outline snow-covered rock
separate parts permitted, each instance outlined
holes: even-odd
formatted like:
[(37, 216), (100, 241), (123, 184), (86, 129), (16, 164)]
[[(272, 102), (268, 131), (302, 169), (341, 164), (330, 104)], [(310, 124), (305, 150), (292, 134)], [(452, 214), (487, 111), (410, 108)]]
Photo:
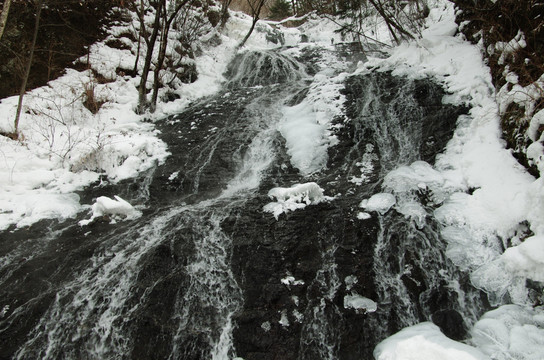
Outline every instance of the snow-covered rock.
[(451, 340), (444, 335), (437, 326), (429, 322), (425, 322), (404, 329), (386, 339), (377, 345), (374, 352), (374, 358), (377, 360), (476, 360), (489, 360), (491, 359), (474, 347)]
[(332, 199), (331, 197), (324, 196), (323, 189), (313, 182), (301, 184), (296, 184), (288, 188), (279, 187), (271, 189), (268, 193), (268, 196), (272, 199), (276, 198), (277, 202), (272, 202), (264, 206), (263, 210), (266, 212), (272, 213), (277, 220), (281, 213), (286, 213), (290, 211), (294, 211), (298, 209), (302, 209), (309, 205), (320, 203), (324, 201), (328, 201)]
[(141, 212), (137, 210), (129, 203), (120, 197), (118, 196), (114, 196), (115, 200), (105, 196), (100, 196), (102, 197), (97, 198), (95, 202), (92, 206), (92, 211), (93, 213), (90, 219), (86, 220), (80, 221), (79, 225), (86, 225), (90, 223), (95, 219), (104, 216), (111, 216), (112, 220), (119, 219), (133, 219), (137, 218), (141, 216)]
[(369, 199), (365, 199), (360, 203), (360, 207), (364, 209), (369, 212), (375, 211), (381, 214), (385, 214), (392, 207), (396, 204), (396, 199), (394, 195), (387, 193), (379, 193), (374, 195)]
[(472, 336), (471, 342), (478, 346), (481, 350), (491, 358), (495, 360), (508, 360), (512, 359), (539, 360), (543, 358), (542, 350), (544, 346), (544, 313), (542, 309), (515, 305), (504, 305), (495, 310), (486, 313), (475, 325), (471, 332)]

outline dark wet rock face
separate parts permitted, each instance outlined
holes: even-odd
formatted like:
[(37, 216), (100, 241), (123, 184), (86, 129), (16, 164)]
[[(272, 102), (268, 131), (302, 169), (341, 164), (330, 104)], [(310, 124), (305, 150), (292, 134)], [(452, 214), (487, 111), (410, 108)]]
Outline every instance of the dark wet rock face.
[(467, 331), (464, 325), (464, 321), (461, 315), (458, 311), (452, 310), (440, 310), (432, 315), (432, 320), (441, 330), (445, 335), (454, 340), (461, 340), (466, 339)]
[[(361, 280), (351, 289), (370, 297), (375, 297), (372, 281), (372, 247), (377, 231), (376, 221), (354, 222), (352, 215), (346, 212), (350, 205), (339, 206), (331, 204), (316, 205), (301, 212), (291, 213), (277, 221), (267, 214), (260, 213), (259, 209), (251, 210), (252, 203), (248, 203), (249, 210), (255, 217), (237, 216), (238, 221), (224, 223), (227, 232), (232, 231), (233, 243), (233, 267), (244, 293), (244, 310), (236, 317), (238, 326), (234, 333), (236, 348), (243, 359), (277, 358), (294, 359), (300, 356), (304, 358), (319, 358), (319, 346), (313, 344), (312, 333), (307, 327), (309, 322), (314, 323), (324, 315), (330, 318), (330, 326), (339, 337), (329, 341), (353, 345), (353, 339), (360, 339), (363, 321), (366, 315), (343, 310), (343, 296), (350, 293), (342, 282), (348, 276), (354, 276)], [(330, 295), (332, 288), (339, 288)], [(254, 203), (259, 207), (263, 203)]]
[[(275, 129), (283, 116), (282, 107), (300, 104), (308, 94), (308, 84), (319, 65), (320, 51), (303, 50), (297, 60), (277, 52), (255, 52), (236, 59), (229, 69), (227, 89), (156, 123), (172, 154), (165, 163), (149, 171), (139, 179), (95, 188), (81, 195), (88, 204), (95, 196), (119, 194), (133, 204), (148, 204), (140, 220), (110, 224), (105, 220), (83, 228), (71, 222), (38, 224), (28, 229), (0, 233), (0, 255), (5, 259), (0, 269), (0, 307), (10, 305), (0, 319), (0, 358), (87, 358), (226, 359), (238, 356), (244, 359), (371, 359), (375, 345), (392, 333), (417, 322), (433, 320), (451, 339), (463, 339), (466, 335), (466, 319), (474, 310), (461, 307), (460, 295), (475, 293), (466, 279), (445, 257), (445, 242), (440, 238), (438, 226), (428, 214), (422, 227), (393, 209), (385, 214), (370, 213), (370, 218), (358, 219), (360, 201), (380, 191), (384, 175), (396, 167), (421, 160), (431, 163), (449, 140), (458, 117), (465, 109), (442, 104), (443, 91), (433, 81), (400, 79), (388, 73), (373, 73), (349, 77), (344, 85), (345, 111), (333, 121), (337, 144), (329, 149), (328, 165), (321, 172), (304, 177), (291, 163), (282, 134)], [(277, 220), (262, 208), (272, 200), (266, 196), (270, 188), (315, 180), (333, 200), (279, 215)], [(338, 54), (350, 69), (365, 57), (352, 46), (342, 45)], [(431, 214), (435, 205), (423, 194), (410, 194)], [(350, 298), (377, 303), (377, 308), (351, 306)], [(462, 293), (451, 286), (454, 280)], [(367, 167), (362, 177), (361, 163)]]

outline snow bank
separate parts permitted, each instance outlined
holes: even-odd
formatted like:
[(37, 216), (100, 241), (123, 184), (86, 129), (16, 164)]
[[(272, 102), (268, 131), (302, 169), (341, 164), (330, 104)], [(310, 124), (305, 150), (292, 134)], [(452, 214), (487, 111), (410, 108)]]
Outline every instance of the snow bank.
[(385, 193), (379, 193), (372, 196), (371, 198), (362, 200), (359, 206), (363, 208), (367, 211), (375, 211), (381, 214), (385, 214), (392, 207), (396, 204), (396, 199), (393, 194)]
[(315, 182), (309, 182), (311, 183), (296, 184), (288, 188), (279, 187), (271, 189), (268, 193), (268, 195), (271, 199), (276, 198), (277, 202), (271, 202), (263, 207), (263, 211), (272, 213), (277, 220), (280, 214), (299, 209), (302, 209), (309, 205), (331, 200), (332, 198), (323, 195), (323, 189), (319, 187)]
[[(532, 143), (526, 150), (526, 154), (530, 164), (536, 166), (542, 175), (544, 172), (544, 146), (541, 144), (544, 143), (544, 133), (538, 137), (538, 130), (544, 123), (544, 110), (537, 111), (537, 103), (544, 95), (543, 89), (544, 87), (544, 74), (536, 81), (526, 86), (521, 86), (518, 82), (518, 75), (509, 71), (509, 66), (505, 67), (505, 75), (507, 82), (499, 91), (497, 95), (499, 105), (500, 113), (505, 114), (510, 106), (514, 104), (518, 105), (518, 108), (523, 109), (523, 118), (519, 120), (530, 124), (525, 133)], [(506, 53), (502, 52), (501, 58)]]
[(476, 360), (490, 360), (490, 358), (475, 348), (452, 340), (445, 336), (436, 325), (428, 322), (424, 322), (404, 329), (386, 339), (377, 345), (374, 351), (374, 358), (377, 360)]
[(135, 219), (141, 216), (141, 212), (137, 210), (130, 204), (119, 196), (114, 196), (115, 200), (105, 196), (102, 196), (97, 198), (95, 202), (92, 206), (92, 211), (93, 213), (90, 219), (80, 221), (79, 224), (83, 226), (87, 225), (97, 218), (105, 216), (110, 216), (113, 222), (118, 219), (123, 219), (130, 220)]
[(7, 229), (11, 224), (20, 227), (28, 226), (40, 220), (56, 218), (63, 219), (75, 217), (80, 210), (79, 197), (75, 192), (82, 189), (85, 185), (98, 179), (98, 174), (86, 171), (76, 174), (56, 166), (56, 162), (48, 158), (42, 158), (37, 156), (28, 148), (7, 138), (0, 136), (0, 231)]

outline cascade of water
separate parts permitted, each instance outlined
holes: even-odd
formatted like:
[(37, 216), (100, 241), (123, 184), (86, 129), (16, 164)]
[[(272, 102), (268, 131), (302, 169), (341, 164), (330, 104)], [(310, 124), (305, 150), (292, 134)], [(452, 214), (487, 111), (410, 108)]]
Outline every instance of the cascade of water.
[[(369, 73), (369, 74), (354, 76), (348, 79), (346, 92), (348, 92), (347, 112), (350, 118), (355, 118), (355, 140), (362, 140), (377, 146), (379, 153), (380, 173), (382, 177), (394, 168), (422, 159), (426, 161), (433, 162), (437, 152), (441, 151), (450, 136), (458, 114), (462, 113), (463, 109), (442, 104), (441, 99), (443, 92), (439, 86), (428, 81), (403, 79), (393, 76), (389, 73)], [(438, 142), (436, 138), (442, 138)]]
[[(237, 169), (216, 196), (190, 205), (175, 205), (143, 217), (137, 223), (97, 236), (87, 250), (81, 253), (81, 262), (66, 271), (71, 273), (51, 286), (41, 298), (45, 299), (42, 313), (15, 354), (15, 358), (127, 358), (134, 357), (230, 359), (236, 355), (232, 334), (234, 328), (233, 317), (242, 304), (242, 292), (231, 270), (232, 239), (222, 230), (222, 223), (234, 208), (243, 207), (250, 193), (257, 189), (264, 175), (276, 157), (277, 137), (276, 123), (281, 119), (280, 104), (301, 89), (295, 84), (291, 89), (273, 87), (258, 93), (253, 91), (245, 102), (234, 103), (223, 93), (192, 109), (192, 114), (199, 114), (201, 123), (217, 117), (211, 106), (241, 107), (235, 117), (227, 119), (225, 126), (204, 136), (199, 152), (186, 157), (184, 173), (193, 177), (190, 192), (198, 193), (203, 180), (219, 161), (229, 158), (228, 168)], [(290, 58), (273, 52), (257, 52), (248, 55), (236, 66), (234, 81), (238, 87), (298, 80), (305, 76), (303, 67)], [(146, 174), (142, 190), (135, 198), (142, 200), (149, 199), (156, 173), (163, 172), (154, 169)], [(36, 300), (17, 308), (10, 316), (15, 317), (34, 311)], [(225, 153), (225, 146), (239, 154), (233, 158)]]
[(35, 358), (51, 359), (62, 355), (75, 358), (84, 357), (105, 357), (120, 353), (128, 353), (129, 342), (121, 328), (126, 324), (124, 320), (130, 318), (135, 309), (126, 305), (138, 273), (137, 268), (141, 258), (161, 241), (160, 231), (175, 213), (171, 212), (158, 217), (154, 221), (131, 233), (114, 236), (106, 240), (110, 244), (104, 245), (104, 250), (90, 258), (80, 274), (76, 275), (71, 281), (64, 283), (60, 289), (56, 289), (55, 299), (49, 308), (41, 318), (39, 323), (30, 334), (29, 338), (16, 354), (18, 359)]
[(408, 164), (419, 158), (419, 149), (416, 144), (421, 143), (420, 119), (423, 115), (421, 108), (414, 99), (414, 82), (407, 81), (403, 83), (387, 83), (387, 78), (380, 76), (367, 76), (365, 77), (355, 77), (354, 81), (359, 81), (358, 88), (364, 89), (357, 100), (357, 108), (359, 112), (357, 125), (359, 129), (363, 127), (372, 131), (373, 139), (378, 146), (380, 153), (381, 174), (384, 175), (395, 167), (404, 164)]
[(242, 54), (238, 55), (230, 65), (226, 75), (230, 80), (228, 84), (229, 88), (247, 87), (267, 85), (290, 82), (296, 81), (307, 77), (304, 66), (291, 57), (281, 53), (272, 51), (249, 51)]
[[(221, 216), (212, 214), (207, 222), (202, 224), (197, 218), (191, 218), (187, 223), (195, 234), (194, 253), (188, 261), (191, 262), (185, 268), (188, 279), (188, 286), (179, 290), (176, 301), (173, 315), (178, 325), (173, 341), (173, 348), (170, 358), (175, 359), (182, 358), (187, 355), (187, 350), (193, 347), (204, 357), (220, 360), (229, 358), (233, 356), (232, 331), (232, 315), (239, 307), (242, 300), (241, 291), (232, 274), (229, 263), (230, 254), (229, 249), (230, 239), (222, 232), (220, 224), (222, 220)], [(206, 352), (206, 347), (199, 343), (204, 341), (212, 346)]]
[[(423, 320), (443, 310), (452, 310), (470, 319), (477, 310), (462, 276), (444, 256), (445, 246), (430, 215), (433, 205), (422, 202), (414, 192), (395, 193), (398, 204), (415, 204), (421, 218), (405, 218), (398, 208), (383, 215), (373, 214), (368, 222), (356, 220), (353, 213), (361, 197), (382, 185), (383, 176), (399, 166), (421, 159), (431, 162), (428, 131), (429, 118), (442, 116), (437, 100), (432, 100), (434, 88), (381, 73), (350, 77), (346, 84), (347, 120), (338, 129), (351, 127), (349, 138), (337, 146), (351, 155), (322, 171), (311, 175), (326, 191), (335, 188), (335, 200), (281, 216), (279, 221), (261, 211), (267, 200), (264, 185), (283, 186), (308, 179), (293, 167), (276, 126), (287, 98), (298, 104), (309, 92), (305, 67), (280, 51), (254, 51), (239, 55), (229, 68), (227, 90), (194, 105), (184, 113), (166, 120), (163, 131), (173, 155), (167, 162), (146, 174), (138, 199), (145, 200), (161, 196), (174, 198), (164, 208), (150, 209), (135, 223), (121, 223), (111, 227), (103, 222), (88, 228), (66, 231), (70, 241), (40, 245), (37, 255), (18, 250), (0, 260), (11, 267), (1, 273), (0, 285), (8, 281), (15, 287), (38, 276), (31, 272), (47, 271), (44, 287), (0, 319), (0, 334), (16, 333), (16, 345), (7, 358), (94, 358), (229, 359), (239, 355), (252, 359), (276, 357), (307, 359), (363, 358), (377, 341), (399, 328)], [(346, 180), (343, 172), (363, 149), (372, 148), (372, 165), (367, 170), (377, 182), (357, 187)], [(378, 302), (377, 311), (346, 306), (346, 298), (360, 294)], [(287, 270), (306, 282), (287, 285), (280, 280)], [(25, 266), (21, 257), (26, 255), (33, 263)], [(357, 347), (362, 338), (372, 344)], [(64, 264), (58, 256), (74, 259)], [(335, 70), (342, 71), (344, 65), (339, 61)]]
[[(406, 186), (406, 191), (384, 188), (395, 193), (396, 201), (395, 211), (377, 215), (380, 227), (374, 251), (374, 280), (378, 296), (378, 309), (374, 318), (377, 339), (382, 339), (393, 332), (422, 321), (428, 321), (434, 316), (440, 317), (445, 312), (455, 317), (448, 320), (457, 321), (458, 333), (451, 336), (463, 337), (463, 327), (475, 319), (483, 304), (476, 300), (478, 292), (465, 281), (460, 283), (459, 279), (466, 278), (445, 255), (446, 243), (440, 236), (437, 223), (432, 219), (433, 200), (440, 201), (438, 193), (427, 193), (424, 182), (413, 186)], [(429, 156), (426, 146), (435, 146), (433, 142), (447, 141), (447, 131), (433, 132), (428, 129), (434, 129), (442, 122), (445, 109), (440, 100), (441, 92), (435, 84), (392, 77), (387, 74), (369, 74), (352, 78), (349, 86), (353, 92), (365, 89), (355, 100), (350, 110), (355, 119), (356, 138), (376, 146), (381, 177), (393, 170), (421, 159), (432, 161), (435, 154)], [(427, 171), (434, 177), (432, 167), (422, 162), (418, 169)]]
[(473, 322), (478, 314), (482, 304), (476, 300), (478, 292), (464, 284), (459, 284), (459, 279), (463, 279), (462, 273), (445, 257), (446, 245), (436, 228), (431, 224), (418, 228), (416, 222), (405, 219), (397, 214), (388, 214), (380, 217), (380, 231), (375, 251), (374, 263), (375, 281), (379, 295), (376, 321), (382, 324), (390, 323), (390, 328), (378, 327), (382, 338), (391, 332), (424, 321), (429, 321), (434, 315), (444, 311), (454, 311), (463, 316), (463, 322), (456, 324), (461, 328)]
[(316, 297), (312, 296), (308, 301), (308, 305), (304, 313), (304, 322), (301, 333), (300, 344), (299, 360), (321, 359), (326, 360), (332, 360), (337, 359), (338, 343), (340, 335), (340, 328), (337, 322), (333, 320), (341, 317), (340, 310), (333, 301), (341, 284), (337, 271), (337, 265), (335, 261), (335, 253), (338, 246), (334, 244), (324, 244), (326, 249), (321, 253), (322, 261), (322, 268), (318, 270), (314, 279), (309, 286), (313, 295), (320, 294)]

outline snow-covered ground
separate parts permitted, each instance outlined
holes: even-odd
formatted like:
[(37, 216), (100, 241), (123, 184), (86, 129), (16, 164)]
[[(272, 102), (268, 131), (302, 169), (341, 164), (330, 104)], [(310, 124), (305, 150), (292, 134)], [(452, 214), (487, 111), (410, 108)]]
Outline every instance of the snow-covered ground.
[[(454, 5), (444, 0), (433, 0), (426, 27), (420, 38), (392, 48), (387, 58), (373, 58), (358, 67), (357, 72), (384, 71), (415, 78), (434, 77), (452, 94), (445, 99), (451, 103), (471, 105), (470, 115), (460, 118), (454, 136), (434, 167), (419, 163), (389, 173), (380, 198), (371, 199), (363, 205), (367, 211), (384, 208), (374, 204), (379, 199), (402, 213), (402, 201), (391, 198), (410, 186), (441, 187), (445, 201), (433, 214), (442, 224), (442, 234), (449, 244), (447, 254), (460, 267), (470, 271), (472, 283), (490, 293), (490, 299), (498, 305), (506, 298), (511, 302), (485, 315), (471, 330), (472, 338), (466, 345), (445, 338), (432, 324), (421, 324), (405, 330), (380, 344), (375, 353), (378, 359), (541, 359), (544, 352), (544, 313), (541, 307), (533, 308), (525, 280), (544, 281), (544, 178), (536, 180), (524, 170), (504, 147), (499, 124), (499, 108), (509, 93), (497, 96), (479, 48), (467, 42), (457, 33)], [(86, 209), (91, 209), (91, 204), (81, 204), (75, 192), (96, 181), (104, 174), (112, 183), (132, 177), (168, 157), (168, 149), (158, 138), (151, 120), (179, 111), (197, 98), (214, 93), (224, 80), (223, 73), (250, 24), (250, 18), (241, 14), (235, 14), (222, 32), (211, 31), (200, 39), (201, 55), (195, 60), (200, 78), (193, 84), (181, 84), (174, 90), (180, 99), (167, 103), (160, 103), (155, 114), (136, 115), (135, 111), (139, 77), (117, 76), (114, 70), (121, 65), (131, 68), (136, 58), (130, 51), (108, 48), (103, 41), (90, 48), (90, 64), (93, 69), (113, 81), (103, 84), (96, 83), (90, 71), (68, 70), (64, 76), (26, 94), (20, 127), (21, 141), (0, 137), (0, 231), (12, 225), (23, 227), (45, 218), (69, 218)], [(290, 123), (290, 111), (312, 112), (316, 118), (334, 115), (338, 104), (312, 103), (311, 96), (296, 109), (286, 109), (286, 118), (279, 128), (288, 143), (301, 133), (314, 134), (319, 144), (311, 153), (299, 151), (295, 140), (289, 150), (295, 164), (305, 173), (316, 171), (323, 165), (322, 157), (314, 157), (335, 142), (327, 140), (327, 121), (310, 122), (314, 128), (304, 131), (304, 123)], [(310, 17), (300, 28), (281, 28), (286, 45), (299, 44), (304, 33), (309, 41), (325, 47), (342, 41), (333, 21)], [(251, 50), (278, 46), (265, 39), (279, 24), (261, 22), (245, 47)], [(11, 132), (18, 98), (12, 97), (0, 101), (0, 131)], [(106, 102), (96, 115), (83, 106), (83, 88), (93, 85), (97, 97)], [(303, 193), (297, 189), (276, 189), (272, 195), (286, 203)], [(385, 27), (373, 26), (370, 30), (378, 40), (390, 43)], [(326, 88), (314, 88), (315, 91), (336, 91), (345, 74), (331, 74), (336, 79)], [(539, 162), (542, 150), (533, 145), (530, 156)], [(100, 205), (119, 205), (119, 201), (101, 198)], [(120, 34), (131, 29), (114, 26), (110, 34)], [(123, 203), (121, 207), (133, 215), (136, 210)], [(309, 200), (319, 187), (315, 186), (306, 194)], [(541, 115), (530, 125), (534, 128), (540, 124)], [(94, 212), (109, 213), (95, 204)], [(218, 36), (221, 46), (209, 40)], [(361, 219), (373, 215), (360, 212)], [(280, 204), (275, 202), (274, 214)], [(519, 97), (510, 101), (525, 101)], [(321, 199), (321, 192), (313, 197)]]

